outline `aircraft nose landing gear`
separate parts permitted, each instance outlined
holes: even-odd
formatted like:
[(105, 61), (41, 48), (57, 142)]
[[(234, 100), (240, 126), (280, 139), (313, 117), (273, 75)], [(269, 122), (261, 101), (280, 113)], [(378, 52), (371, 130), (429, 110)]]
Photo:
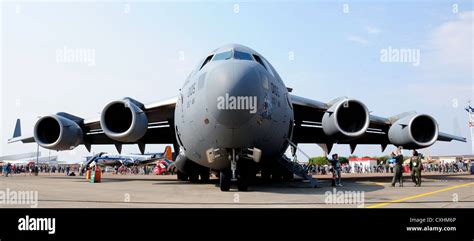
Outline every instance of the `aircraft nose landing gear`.
[(248, 173), (248, 166), (247, 164), (246, 166), (244, 161), (239, 161), (238, 166), (235, 170), (228, 169), (224, 169), (220, 171), (220, 187), (221, 191), (230, 191), (231, 181), (237, 179), (237, 186), (239, 191), (247, 191), (249, 183), (250, 176)]
[[(255, 148), (253, 149), (248, 149), (252, 154), (239, 153), (242, 155), (236, 155), (235, 150), (236, 149), (232, 149), (232, 154), (228, 156), (231, 163), (231, 168), (221, 170), (220, 175), (220, 187), (221, 191), (229, 191), (230, 189), (231, 181), (237, 179), (237, 187), (239, 191), (247, 191), (248, 187), (252, 180), (255, 175), (253, 161), (258, 162), (261, 155), (261, 151)], [(256, 156), (258, 158), (252, 158)]]
[(237, 157), (235, 153), (235, 149), (232, 149), (232, 153), (233, 154), (229, 155), (229, 159), (231, 162), (231, 167), (229, 170), (228, 168), (221, 170), (220, 175), (220, 187), (221, 191), (228, 191), (230, 190), (231, 182), (232, 179), (235, 179), (236, 175)]

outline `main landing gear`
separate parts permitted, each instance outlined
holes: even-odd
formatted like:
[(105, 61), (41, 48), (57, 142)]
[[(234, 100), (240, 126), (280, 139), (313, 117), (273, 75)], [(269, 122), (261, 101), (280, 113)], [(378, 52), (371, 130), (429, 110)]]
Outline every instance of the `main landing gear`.
[(224, 169), (220, 171), (220, 176), (219, 174), (220, 180), (220, 187), (221, 191), (228, 191), (230, 190), (231, 180), (232, 175), (230, 169)]
[(229, 191), (231, 186), (232, 179), (237, 180), (237, 187), (239, 191), (247, 191), (248, 187), (251, 183), (255, 174), (254, 169), (251, 164), (250, 160), (240, 160), (235, 171), (235, 176), (233, 173), (232, 169), (224, 169), (220, 171), (220, 187), (221, 191)]
[(210, 169), (208, 168), (189, 161), (190, 162), (185, 164), (187, 164), (186, 168), (186, 172), (183, 172), (179, 170), (177, 170), (177, 178), (178, 180), (183, 181), (198, 182), (199, 180), (202, 182), (208, 182), (210, 178)]

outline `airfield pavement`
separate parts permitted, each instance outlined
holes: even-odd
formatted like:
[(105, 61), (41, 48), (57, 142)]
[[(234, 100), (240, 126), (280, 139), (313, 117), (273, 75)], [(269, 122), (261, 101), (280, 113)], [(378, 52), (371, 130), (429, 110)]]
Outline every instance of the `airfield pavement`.
[[(214, 177), (207, 183), (193, 183), (178, 181), (174, 175), (161, 176), (151, 175), (120, 175), (104, 174), (101, 183), (88, 183), (83, 176), (67, 176), (63, 174), (41, 174), (37, 176), (32, 176), (25, 174), (18, 174), (8, 177), (0, 176), (0, 192), (29, 191), (37, 191), (38, 197), (37, 206), (41, 208), (186, 208), (204, 207), (205, 208), (336, 208), (340, 207), (363, 208), (474, 208), (474, 176), (465, 173), (451, 174), (424, 174), (422, 187), (415, 187), (408, 174), (404, 174), (404, 187), (391, 187), (391, 174), (343, 174), (342, 186), (334, 189), (330, 185), (330, 175), (318, 176), (322, 188), (312, 188), (308, 182), (298, 179), (288, 182), (258, 183), (250, 187), (248, 192), (238, 192), (234, 184), (230, 192), (221, 192), (218, 186), (218, 180)], [(0, 208), (30, 208), (32, 205), (4, 203), (0, 199)]]

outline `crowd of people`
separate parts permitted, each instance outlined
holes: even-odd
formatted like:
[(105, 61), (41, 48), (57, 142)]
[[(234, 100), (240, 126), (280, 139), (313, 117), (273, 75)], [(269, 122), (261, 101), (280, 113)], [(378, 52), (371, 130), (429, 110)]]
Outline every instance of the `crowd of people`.
[(17, 165), (9, 163), (5, 163), (0, 170), (3, 176), (7, 177), (11, 174), (18, 174), (23, 173), (27, 174), (28, 173), (31, 175), (36, 175), (39, 171), (40, 170), (37, 166), (33, 165)]
[[(50, 165), (52, 166), (46, 164), (36, 165), (33, 163), (26, 165), (17, 165), (9, 163), (5, 163), (0, 169), (0, 174), (6, 177), (12, 174), (24, 174), (37, 175), (40, 173), (47, 173), (51, 174), (56, 173), (63, 173), (68, 176), (79, 174), (80, 176), (85, 175), (85, 169), (82, 164), (80, 165)], [(148, 175), (152, 173), (153, 167), (149, 166), (127, 166), (124, 165), (120, 166), (116, 166), (110, 169), (103, 168), (101, 169), (102, 173), (108, 171), (113, 174), (127, 175), (128, 174), (139, 174)]]
[[(422, 169), (423, 172), (438, 173), (450, 173), (469, 172), (469, 162), (465, 162), (460, 160), (456, 162), (442, 162), (422, 163), (423, 168)], [(368, 173), (394, 173), (394, 164), (384, 163), (380, 163), (376, 165), (369, 166), (362, 163), (354, 163), (353, 167), (347, 163), (341, 163), (341, 173), (355, 173), (359, 174)], [(319, 165), (313, 165), (303, 164), (303, 167), (308, 170), (309, 174), (316, 175), (323, 175), (330, 174), (331, 164)], [(407, 166), (410, 164), (402, 164), (402, 166)]]
[(52, 166), (46, 164), (36, 165), (32, 163), (25, 165), (18, 165), (9, 163), (5, 163), (0, 169), (0, 173), (4, 176), (8, 177), (8, 175), (13, 174), (21, 174), (38, 175), (38, 173), (63, 173), (67, 175), (79, 171), (78, 165), (50, 165)]
[(460, 161), (456, 162), (435, 163), (424, 164), (424, 170), (428, 172), (450, 173), (465, 172), (469, 171), (469, 163), (467, 162)]
[(398, 182), (400, 187), (403, 187), (403, 172), (409, 172), (412, 180), (415, 186), (421, 186), (421, 172), (427, 172), (431, 173), (435, 172), (447, 174), (451, 173), (470, 172), (471, 159), (468, 161), (458, 160), (454, 162), (440, 162), (422, 163), (422, 155), (415, 150), (412, 151), (412, 155), (407, 159), (405, 159), (401, 152), (402, 148), (398, 147), (390, 156), (391, 161), (381, 162), (377, 165), (365, 165), (361, 162), (350, 165), (347, 163), (341, 163), (337, 154), (333, 154), (328, 164), (320, 165), (312, 165), (304, 164), (303, 167), (310, 175), (321, 175), (332, 174), (332, 186), (342, 186), (341, 181), (341, 173), (389, 173), (393, 174), (392, 185), (393, 187)]

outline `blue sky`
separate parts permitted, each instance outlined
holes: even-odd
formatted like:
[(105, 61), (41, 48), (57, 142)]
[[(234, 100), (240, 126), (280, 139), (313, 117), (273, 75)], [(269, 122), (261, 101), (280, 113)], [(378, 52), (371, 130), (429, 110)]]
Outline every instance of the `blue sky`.
[[(85, 117), (97, 116), (107, 102), (127, 95), (145, 103), (176, 95), (185, 78), (201, 58), (214, 49), (228, 43), (239, 43), (251, 47), (266, 57), (274, 66), (289, 87), (294, 88), (294, 94), (327, 102), (339, 96), (348, 96), (364, 101), (373, 115), (390, 116), (411, 110), (433, 115), (438, 121), (442, 131), (468, 137), (467, 115), (463, 108), (469, 99), (473, 100), (473, 10), (471, 1), (441, 2), (419, 1), (360, 1), (348, 2), (348, 13), (343, 11), (345, 2), (320, 1), (270, 2), (162, 2), (149, 1), (141, 2), (89, 1), (85, 3), (32, 2), (22, 3), (7, 1), (1, 4), (1, 91), (0, 154), (35, 151), (36, 145), (5, 144), (12, 133), (16, 117), (22, 118), (25, 134), (31, 131), (37, 116), (63, 111)], [(380, 61), (381, 49), (399, 48), (420, 50), (420, 66), (414, 66), (410, 63), (385, 63)], [(95, 54), (95, 65), (90, 66), (86, 63), (57, 63), (56, 52), (64, 47), (72, 49), (92, 49)], [(464, 154), (472, 152), (469, 143), (438, 143), (422, 152), (430, 154)], [(86, 154), (85, 148), (79, 147), (76, 151), (60, 153), (60, 159), (79, 159)], [(356, 155), (380, 155), (380, 146), (358, 147)], [(323, 154), (317, 145), (303, 145), (303, 150), (313, 156)], [(335, 146), (335, 151), (347, 156), (349, 150), (348, 146)], [(94, 147), (93, 151), (114, 151), (114, 147)], [(125, 152), (138, 152), (138, 147), (123, 148)], [(150, 146), (149, 151), (161, 151), (163, 146)], [(291, 52), (295, 59), (288, 58)]]

